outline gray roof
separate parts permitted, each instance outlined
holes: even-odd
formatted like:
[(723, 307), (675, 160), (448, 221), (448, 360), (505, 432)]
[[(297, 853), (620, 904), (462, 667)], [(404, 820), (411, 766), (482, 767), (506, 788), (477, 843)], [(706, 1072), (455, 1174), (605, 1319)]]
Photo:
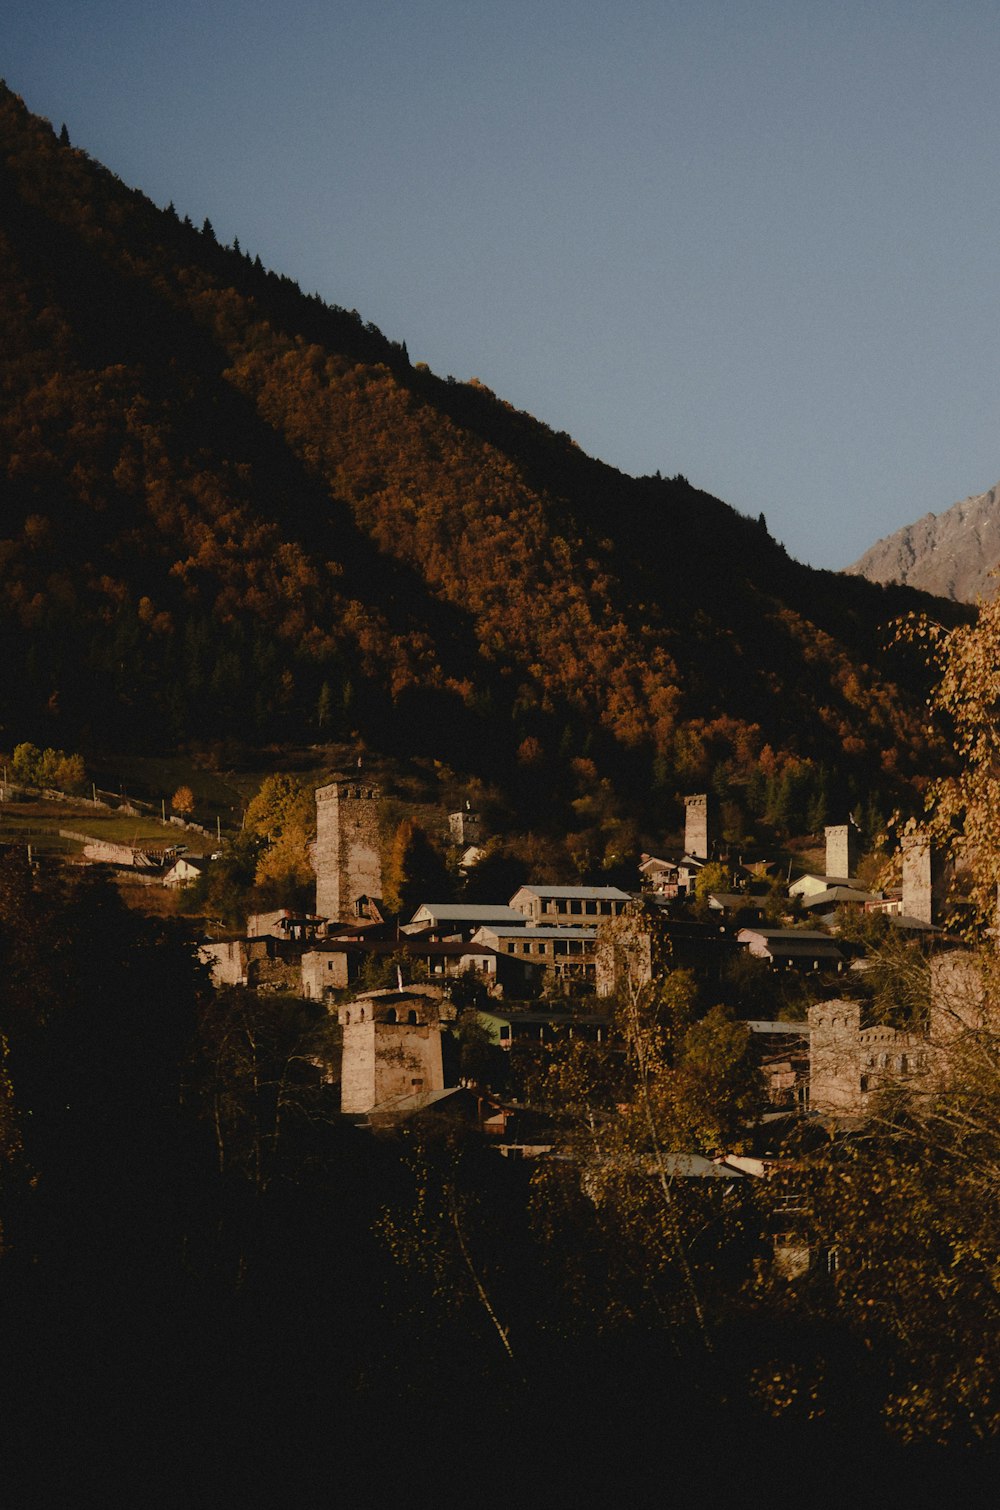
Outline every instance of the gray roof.
[(377, 1104), (370, 1109), (369, 1115), (377, 1115), (387, 1113), (411, 1114), (453, 1097), (463, 1091), (463, 1087), (450, 1087), (435, 1091), (410, 1093), (398, 1096)]
[(802, 941), (783, 939), (774, 939), (767, 941), (767, 948), (770, 953), (795, 958), (828, 958), (840, 960), (844, 957), (838, 946), (824, 935), (817, 939)]
[(534, 939), (538, 940), (555, 939), (594, 941), (597, 929), (595, 925), (537, 926), (539, 927), (496, 925), (486, 923), (476, 932), (489, 931), (499, 937), (511, 936), (520, 939)]
[(824, 906), (835, 906), (844, 902), (865, 903), (873, 899), (872, 894), (854, 888), (846, 885), (838, 885), (829, 887), (822, 891), (802, 898), (801, 903), (802, 907), (809, 910)]
[(770, 943), (781, 943), (790, 942), (806, 944), (814, 942), (831, 943), (830, 936), (822, 931), (790, 928), (773, 928), (765, 926), (761, 927), (747, 927), (740, 932), (758, 936)]
[(722, 1178), (728, 1180), (744, 1178), (743, 1172), (727, 1166), (721, 1166), (701, 1155), (688, 1153), (668, 1153), (663, 1156), (664, 1169), (668, 1177)]
[(531, 1025), (571, 1026), (582, 1025), (609, 1025), (610, 1020), (607, 1015), (598, 1013), (582, 1014), (559, 1010), (548, 1011), (540, 1010), (519, 1010), (509, 1013), (505, 1013), (492, 1009), (480, 1009), (477, 1014), (481, 1018), (486, 1018), (501, 1024), (510, 1024), (525, 1023)]
[(493, 921), (509, 923), (515, 925), (523, 921), (524, 914), (506, 904), (462, 904), (423, 902), (416, 910), (411, 922), (415, 920), (417, 914), (423, 910), (429, 912), (434, 920), (442, 922), (484, 922)]
[(543, 899), (554, 899), (561, 898), (587, 900), (614, 900), (627, 901), (631, 900), (631, 894), (616, 887), (554, 886), (542, 886), (526, 885), (519, 888), (515, 896), (524, 891)]

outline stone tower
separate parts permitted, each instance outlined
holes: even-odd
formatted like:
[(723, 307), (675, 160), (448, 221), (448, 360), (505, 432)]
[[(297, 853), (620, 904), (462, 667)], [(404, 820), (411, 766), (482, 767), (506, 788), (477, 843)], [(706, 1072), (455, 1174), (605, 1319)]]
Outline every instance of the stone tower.
[(363, 993), (337, 1010), (343, 1033), (341, 1088), (341, 1112), (362, 1113), (396, 1097), (443, 1090), (441, 1006), (435, 988), (406, 986)]
[(810, 1046), (810, 1107), (813, 1111), (851, 1113), (859, 1110), (861, 1099), (860, 1005), (843, 999), (814, 1004), (809, 1010)]
[(468, 808), (464, 810), (449, 813), (449, 830), (452, 843), (461, 848), (482, 844), (483, 831), (480, 814)]
[(685, 833), (684, 848), (687, 855), (708, 860), (712, 854), (716, 843), (714, 801), (708, 793), (685, 796)]
[(355, 780), (337, 779), (316, 790), (317, 834), (315, 849), (316, 889), (316, 912), (320, 916), (339, 921), (348, 920), (354, 904), (360, 896), (382, 897), (382, 875), (379, 815), (380, 793), (378, 786)]
[(852, 821), (842, 825), (830, 826), (825, 827), (826, 851), (825, 872), (828, 877), (850, 878), (855, 875), (858, 861), (859, 831)]
[(940, 856), (928, 835), (919, 832), (904, 835), (902, 845), (902, 910), (904, 915), (915, 918), (927, 924), (934, 924), (939, 921), (947, 896), (949, 878)]

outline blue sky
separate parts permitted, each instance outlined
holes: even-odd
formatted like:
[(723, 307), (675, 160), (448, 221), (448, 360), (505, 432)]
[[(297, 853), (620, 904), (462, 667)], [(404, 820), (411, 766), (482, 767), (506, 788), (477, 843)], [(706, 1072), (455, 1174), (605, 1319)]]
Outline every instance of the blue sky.
[(185, 0), (160, 9), (126, 0), (5, 0), (0, 71), (26, 104), (158, 203), (174, 205), (332, 302), (356, 309), (440, 373), (478, 379), (623, 471), (677, 473), (767, 523), (794, 556), (818, 566), (844, 567), (882, 535), (1000, 480), (1000, 111), (1000, 10), (977, 0), (820, 4), (774, 0), (605, 1), (320, 0)]

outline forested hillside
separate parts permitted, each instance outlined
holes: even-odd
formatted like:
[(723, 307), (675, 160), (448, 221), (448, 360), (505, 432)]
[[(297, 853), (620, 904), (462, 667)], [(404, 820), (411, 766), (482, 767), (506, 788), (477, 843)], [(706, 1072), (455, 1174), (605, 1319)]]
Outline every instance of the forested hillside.
[(798, 566), (756, 521), (675, 478), (630, 478), (582, 454), (570, 439), (506, 405), (480, 384), (438, 378), (360, 317), (307, 295), (242, 249), (152, 203), (70, 145), (5, 89), (0, 97), (0, 337), (5, 355), (0, 420), (2, 695), (1, 737), (89, 750), (231, 740), (254, 743), (361, 736), (373, 749), (429, 755), (501, 782), (528, 770), (540, 792), (566, 789), (570, 761), (625, 793), (664, 794), (712, 781), (717, 789), (792, 778), (804, 813), (907, 779), (927, 762), (919, 731), (923, 689), (900, 653), (885, 658), (886, 624), (916, 595)]

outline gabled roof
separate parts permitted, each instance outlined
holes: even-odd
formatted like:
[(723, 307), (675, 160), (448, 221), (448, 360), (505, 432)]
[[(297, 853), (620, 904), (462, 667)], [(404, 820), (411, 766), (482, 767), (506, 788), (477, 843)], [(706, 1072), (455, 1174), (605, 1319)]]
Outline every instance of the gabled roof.
[(829, 938), (822, 942), (804, 943), (790, 942), (778, 940), (769, 942), (767, 948), (770, 954), (792, 959), (821, 958), (843, 960), (843, 953)]
[(852, 878), (845, 876), (834, 876), (819, 872), (808, 871), (799, 875), (788, 887), (788, 895), (796, 895), (837, 886), (853, 887), (855, 884)]
[(563, 1026), (609, 1025), (610, 1019), (606, 1014), (594, 1013), (584, 1014), (558, 1009), (550, 1010), (517, 1010), (510, 1012), (504, 1012), (491, 1007), (477, 1010), (477, 1017), (501, 1024), (517, 1024)]
[(738, 1169), (720, 1165), (702, 1155), (691, 1153), (665, 1153), (663, 1157), (664, 1170), (668, 1178), (700, 1178), (733, 1180), (744, 1178), (743, 1172)]
[(494, 921), (516, 925), (523, 922), (524, 914), (507, 904), (469, 904), (421, 902), (409, 922), (424, 921), (418, 914), (425, 913), (430, 914), (430, 921), (434, 923), (463, 922), (487, 922)]
[(515, 896), (527, 893), (542, 899), (554, 899), (563, 898), (577, 900), (612, 900), (627, 901), (631, 900), (631, 894), (616, 887), (544, 886), (524, 885), (517, 890)]
[(211, 865), (212, 861), (210, 857), (184, 854), (175, 857), (171, 863), (170, 869), (187, 866), (198, 871), (203, 871)]
[(740, 934), (750, 934), (758, 936), (770, 942), (781, 942), (790, 941), (806, 943), (817, 942), (831, 943), (830, 936), (822, 931), (791, 928), (780, 928), (767, 926), (749, 927), (740, 930)]
[(537, 940), (559, 939), (592, 942), (596, 939), (597, 928), (592, 925), (537, 926), (539, 927), (524, 926), (494, 925), (487, 922), (477, 932), (487, 931), (501, 938), (509, 936), (516, 939)]
[(846, 885), (828, 886), (822, 891), (802, 897), (801, 906), (810, 911), (819, 907), (830, 907), (835, 908), (843, 903), (853, 903), (862, 905), (874, 899), (871, 894)]

